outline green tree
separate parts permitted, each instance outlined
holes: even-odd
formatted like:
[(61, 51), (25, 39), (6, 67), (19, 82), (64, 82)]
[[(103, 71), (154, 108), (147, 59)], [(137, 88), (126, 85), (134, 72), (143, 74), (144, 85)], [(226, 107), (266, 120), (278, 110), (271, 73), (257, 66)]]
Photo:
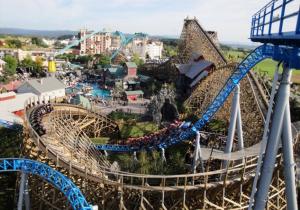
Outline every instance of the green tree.
[(22, 44), (20, 40), (16, 39), (10, 39), (12, 40), (7, 40), (6, 42), (10, 48), (22, 48)]
[(82, 56), (78, 56), (76, 59), (76, 61), (82, 64), (88, 64), (88, 62), (93, 60), (93, 57), (89, 55), (86, 55)]
[(63, 53), (65, 54), (58, 55), (54, 58), (61, 59), (63, 59), (67, 61), (72, 62), (76, 60), (76, 56), (73, 54), (69, 54)]
[(104, 67), (110, 64), (110, 57), (102, 54), (97, 54), (99, 55), (95, 55), (97, 60), (98, 60), (98, 65), (102, 65), (100, 66)]
[(36, 56), (35, 63), (35, 67), (38, 72), (41, 72), (43, 69), (43, 65), (44, 59), (43, 58), (38, 56), (37, 58)]
[(67, 45), (61, 43), (60, 41), (56, 41), (54, 44), (54, 47), (57, 48), (63, 48)]
[(27, 55), (21, 62), (20, 65), (21, 67), (30, 69), (31, 67), (31, 69), (34, 68), (35, 64), (31, 57), (32, 56)]
[(16, 73), (17, 63), (17, 59), (10, 55), (6, 55), (3, 60), (6, 62), (5, 69), (5, 73), (8, 75), (14, 75)]
[(32, 74), (32, 76), (36, 77), (41, 76), (46, 76), (43, 73), (43, 58), (39, 57), (38, 56), (34, 62), (31, 57), (31, 56), (27, 55), (21, 62), (20, 65), (21, 67), (29, 69)]
[(138, 67), (144, 64), (144, 63), (143, 59), (140, 58), (138, 54), (134, 53), (136, 54), (133, 54), (131, 61), (135, 63), (136, 63), (136, 64)]
[(170, 57), (175, 56), (178, 54), (178, 49), (177, 45), (176, 47), (169, 45), (164, 45), (164, 49), (163, 53), (166, 57)]
[(31, 43), (34, 45), (36, 45), (40, 47), (46, 47), (44, 48), (48, 47), (41, 38), (37, 37), (32, 37), (31, 39)]

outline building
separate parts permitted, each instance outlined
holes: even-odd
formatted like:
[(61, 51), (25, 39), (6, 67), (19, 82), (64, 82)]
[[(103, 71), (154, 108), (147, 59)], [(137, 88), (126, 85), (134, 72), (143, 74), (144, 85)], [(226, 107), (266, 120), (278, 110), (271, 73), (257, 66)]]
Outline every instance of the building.
[(127, 80), (132, 80), (137, 78), (137, 65), (133, 62), (126, 62), (125, 65), (124, 71), (126, 76), (125, 76), (124, 80), (129, 81)]
[(178, 64), (177, 67), (180, 73), (179, 80), (178, 82), (182, 90), (186, 90), (188, 91), (192, 89), (203, 79), (215, 68), (215, 66), (212, 62), (205, 60), (203, 56), (197, 54), (193, 54), (190, 61), (188, 63), (184, 64)]
[(6, 62), (1, 59), (0, 60), (0, 77), (2, 75), (5, 68)]
[(146, 36), (144, 37), (138, 37), (133, 39), (132, 44), (127, 47), (131, 48), (131, 50), (133, 54), (137, 54), (140, 58), (145, 59), (146, 55), (146, 46), (148, 41), (148, 37)]
[(19, 49), (1, 48), (0, 49), (0, 59), (3, 59), (5, 55), (10, 55), (16, 58), (19, 62), (23, 60), (24, 60), (24, 58), (28, 57), (28, 56), (32, 58), (33, 61), (34, 59), (35, 61), (36, 57), (41, 57), (45, 59), (46, 60), (51, 56), (53, 56), (54, 51), (49, 49), (40, 49), (29, 51), (27, 51)]
[[(100, 32), (91, 36), (80, 43), (80, 53), (81, 55), (90, 54), (90, 55), (107, 53), (111, 48), (112, 44), (112, 38), (109, 32)], [(94, 31), (89, 31), (86, 29), (81, 29), (79, 33), (79, 39), (83, 38), (83, 37), (91, 35), (93, 32)], [(118, 45), (115, 43), (117, 42), (114, 38), (114, 45)]]
[(137, 54), (141, 59), (145, 60), (146, 58), (155, 60), (156, 59), (160, 59), (162, 58), (163, 44), (162, 42), (158, 41), (149, 40), (147, 36), (143, 37), (138, 37), (133, 40), (132, 44), (128, 45), (128, 48), (130, 48), (132, 52), (132, 54)]
[(141, 100), (143, 100), (143, 94), (144, 94), (142, 90), (134, 90), (132, 91), (125, 91), (126, 97), (128, 101), (129, 102), (133, 102)]
[(111, 36), (111, 43), (110, 50), (116, 50), (120, 48), (121, 46), (121, 40), (120, 36), (116, 36), (115, 35)]
[(150, 59), (157, 60), (162, 58), (163, 44), (162, 42), (158, 41), (149, 41), (146, 46), (146, 56), (147, 60), (148, 58)]
[(33, 99), (38, 100), (37, 95), (30, 93), (17, 94), (14, 92), (6, 92), (8, 93), (4, 93), (0, 94), (0, 125), (4, 122), (16, 123), (21, 124), (22, 122), (22, 117), (24, 116), (24, 112), (25, 102), (31, 98), (33, 101)]
[(65, 97), (65, 86), (62, 82), (57, 79), (53, 77), (48, 77), (46, 78), (36, 79), (25, 81), (17, 90), (18, 93), (33, 93), (40, 97), (41, 98), (45, 97), (46, 98), (55, 99), (59, 99)]
[(3, 92), (16, 91), (19, 86), (21, 85), (21, 81), (17, 80), (13, 80), (15, 81), (11, 81), (7, 84), (0, 84), (0, 92), (3, 93)]

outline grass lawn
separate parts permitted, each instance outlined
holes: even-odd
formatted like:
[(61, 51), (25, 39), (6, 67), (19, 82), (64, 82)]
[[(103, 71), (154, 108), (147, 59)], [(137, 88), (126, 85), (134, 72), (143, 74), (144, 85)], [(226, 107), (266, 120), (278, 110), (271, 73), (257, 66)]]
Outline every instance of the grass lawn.
[(120, 125), (121, 134), (122, 138), (135, 137), (140, 137), (150, 133), (152, 133), (158, 130), (159, 129), (157, 125), (155, 123), (151, 122), (137, 122), (134, 124), (125, 123)]
[[(277, 62), (272, 60), (273, 59), (267, 59), (257, 64), (254, 68), (254, 70), (259, 72), (266, 73), (270, 78), (274, 78), (273, 77), (277, 64)], [(292, 82), (299, 84), (300, 84), (300, 71), (298, 70), (294, 70), (292, 76)]]
[[(254, 67), (254, 70), (259, 72), (266, 73), (272, 79), (276, 68), (277, 62), (271, 59), (266, 59), (261, 62)], [(235, 50), (227, 50), (229, 51), (224, 51), (224, 53), (225, 57), (229, 60), (233, 60), (234, 61), (239, 62), (248, 54), (246, 53), (241, 51)], [(294, 70), (292, 76), (292, 82), (295, 83), (300, 84), (300, 70)]]
[(224, 51), (224, 56), (225, 54), (226, 59), (231, 60), (237, 61), (241, 61), (247, 54), (244, 52), (236, 50), (230, 50), (228, 51)]
[(96, 144), (107, 144), (109, 140), (109, 137), (97, 137), (95, 138), (90, 138), (91, 141)]

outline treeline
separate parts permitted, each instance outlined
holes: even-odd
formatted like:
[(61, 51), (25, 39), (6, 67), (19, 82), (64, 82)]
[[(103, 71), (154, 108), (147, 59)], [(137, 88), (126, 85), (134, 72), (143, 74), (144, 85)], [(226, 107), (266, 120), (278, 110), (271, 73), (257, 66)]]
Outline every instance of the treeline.
[(163, 43), (164, 47), (163, 52), (163, 56), (166, 57), (170, 57), (178, 55), (178, 51), (179, 51), (178, 49), (179, 39), (174, 39), (168, 38), (170, 39), (165, 38), (167, 39), (161, 39), (161, 40)]

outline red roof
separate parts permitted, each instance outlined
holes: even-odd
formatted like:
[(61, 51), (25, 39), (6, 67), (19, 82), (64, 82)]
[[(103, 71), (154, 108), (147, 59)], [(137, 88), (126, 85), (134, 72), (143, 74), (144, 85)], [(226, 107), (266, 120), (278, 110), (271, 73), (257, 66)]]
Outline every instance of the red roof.
[(0, 84), (0, 90), (4, 88), (5, 89), (8, 91), (13, 91), (17, 89), (21, 84), (23, 82), (16, 80), (14, 81), (9, 82), (11, 83), (5, 84)]

